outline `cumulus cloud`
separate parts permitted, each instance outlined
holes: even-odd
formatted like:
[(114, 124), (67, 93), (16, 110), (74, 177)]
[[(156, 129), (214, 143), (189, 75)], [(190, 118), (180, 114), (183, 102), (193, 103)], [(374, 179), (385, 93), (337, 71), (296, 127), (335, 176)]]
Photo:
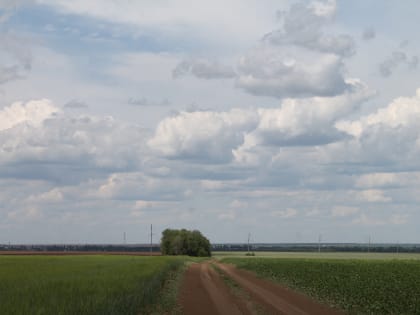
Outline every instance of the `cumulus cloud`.
[(198, 78), (203, 79), (226, 79), (235, 77), (235, 71), (230, 67), (219, 63), (218, 61), (205, 59), (201, 58), (202, 59), (195, 59), (185, 60), (179, 63), (175, 68), (172, 73), (173, 77), (178, 78), (190, 74)]
[(330, 148), (330, 153), (331, 159), (340, 159), (348, 163), (360, 163), (371, 166), (371, 172), (386, 173), (410, 171), (414, 171), (419, 169), (418, 162), (418, 156), (420, 153), (420, 127), (419, 123), (420, 119), (420, 89), (414, 97), (401, 97), (394, 100), (387, 106), (380, 108), (374, 112), (354, 120), (340, 120), (335, 125), (337, 129), (348, 134), (353, 137), (342, 143)]
[(313, 1), (309, 3), (303, 2), (294, 3), (289, 10), (281, 12), (278, 15), (282, 22), (282, 28), (269, 33), (264, 36), (264, 40), (272, 44), (284, 47), (292, 45), (316, 51), (348, 57), (354, 54), (355, 50), (355, 44), (353, 38), (348, 35), (328, 35), (324, 33), (324, 29), (329, 23), (335, 14), (337, 6), (335, 0), (331, 1)]
[(306, 146), (321, 145), (336, 141), (348, 136), (346, 132), (340, 131), (333, 125), (339, 118), (353, 110), (372, 95), (372, 91), (358, 81), (351, 81), (352, 91), (335, 97), (324, 98), (320, 97), (301, 99), (285, 99), (279, 108), (236, 109), (226, 112), (205, 111), (183, 112), (171, 117), (166, 118), (159, 123), (153, 136), (148, 143), (154, 151), (165, 157), (173, 159), (189, 159), (207, 163), (231, 161), (233, 157), (238, 161), (242, 159), (247, 152), (259, 146)]
[[(236, 81), (236, 85), (241, 88), (252, 94), (260, 96), (269, 96), (278, 98), (295, 97), (324, 96), (334, 96), (343, 93), (351, 87), (346, 82), (343, 76), (343, 65), (342, 61), (338, 56), (330, 54), (324, 54), (308, 51), (303, 53), (299, 50), (291, 51), (276, 47), (263, 45), (259, 47), (252, 52), (240, 59), (238, 67), (239, 74)], [(312, 60), (317, 60), (316, 64)]]
[(120, 170), (136, 169), (140, 163), (141, 149), (146, 137), (144, 130), (137, 126), (119, 122), (110, 117), (73, 116), (62, 112), (49, 100), (41, 100), (25, 103), (15, 103), (0, 112), (0, 163), (1, 167), (0, 176), (12, 176), (24, 178), (44, 178), (65, 182), (93, 176), (95, 172), (100, 174)]
[(289, 11), (284, 11), (279, 14), (282, 24), (282, 28), (266, 34), (260, 44), (249, 53), (240, 58), (237, 69), (238, 73), (236, 82), (237, 86), (254, 95), (276, 97), (274, 98), (323, 96), (335, 96), (343, 93), (351, 88), (345, 77), (345, 70), (343, 58), (353, 55), (355, 50), (354, 40), (348, 35), (328, 35), (324, 33), (324, 28), (335, 14), (336, 6), (335, 1), (313, 1), (309, 3), (299, 2), (292, 5)]
[(168, 158), (183, 159), (212, 162), (224, 162), (229, 161), (232, 157), (232, 149), (243, 143), (243, 135), (245, 131), (253, 128), (257, 122), (257, 117), (255, 112), (248, 110), (234, 109), (229, 112), (212, 112), (208, 111), (190, 112), (182, 112), (175, 116), (166, 118), (158, 124), (154, 137), (148, 141), (149, 146), (160, 154)]

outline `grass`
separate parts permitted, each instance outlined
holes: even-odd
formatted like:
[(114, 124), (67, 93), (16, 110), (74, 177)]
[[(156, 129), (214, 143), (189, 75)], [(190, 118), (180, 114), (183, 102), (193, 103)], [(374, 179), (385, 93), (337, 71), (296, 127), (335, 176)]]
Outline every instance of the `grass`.
[[(292, 258), (315, 259), (351, 259), (374, 260), (406, 260), (411, 259), (416, 260), (420, 260), (420, 254), (416, 253), (374, 253), (346, 252), (320, 252), (322, 253), (314, 252), (259, 252), (255, 252), (255, 258)], [(251, 256), (246, 256), (246, 252), (235, 252), (222, 251), (218, 252), (213, 252), (213, 257), (219, 259), (235, 257), (249, 257)]]
[[(185, 258), (167, 257), (111, 256), (98, 256), (0, 256), (0, 313), (12, 315), (16, 314), (52, 314), (56, 315), (65, 314), (137, 314), (154, 309), (154, 305), (160, 304), (162, 288), (171, 274), (175, 281), (171, 286), (175, 287), (180, 268), (184, 265)], [(167, 299), (166, 304), (168, 309), (175, 299), (167, 293), (163, 292)]]
[(337, 259), (302, 259), (290, 258), (286, 259), (248, 258), (224, 258), (223, 262), (232, 263), (238, 266), (255, 272), (262, 277), (268, 278), (305, 293), (333, 306), (343, 309), (349, 314), (420, 314), (420, 260), (382, 260), (374, 259), (370, 260), (352, 259), (341, 260)]

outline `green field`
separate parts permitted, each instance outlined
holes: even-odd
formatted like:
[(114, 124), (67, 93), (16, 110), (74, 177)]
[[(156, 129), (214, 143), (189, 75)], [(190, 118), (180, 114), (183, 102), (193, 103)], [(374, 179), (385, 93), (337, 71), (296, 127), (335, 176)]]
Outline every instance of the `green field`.
[(55, 314), (142, 314), (154, 308), (154, 304), (161, 303), (161, 298), (160, 294), (164, 283), (170, 274), (175, 274), (184, 264), (186, 258), (164, 257), (112, 256), (0, 256), (0, 314)]
[(261, 276), (281, 283), (292, 288), (305, 293), (330, 305), (343, 309), (349, 314), (376, 314), (380, 315), (391, 314), (420, 314), (420, 261), (415, 259), (409, 260), (383, 260), (373, 259), (369, 260), (355, 259), (303, 259), (289, 258), (285, 259), (265, 258), (231, 258), (222, 258), (222, 262), (235, 264), (239, 267), (253, 271)]
[[(314, 252), (254, 252), (255, 257), (266, 258), (292, 258), (315, 259), (351, 259), (374, 260), (408, 260), (415, 259), (420, 260), (420, 254), (416, 253), (371, 253), (363, 252), (365, 253), (355, 252), (320, 252), (322, 253)], [(240, 257), (244, 257), (255, 258), (253, 257), (246, 256), (246, 252), (236, 251), (224, 251), (216, 252), (218, 251), (211, 253), (214, 257), (219, 259), (226, 258)]]

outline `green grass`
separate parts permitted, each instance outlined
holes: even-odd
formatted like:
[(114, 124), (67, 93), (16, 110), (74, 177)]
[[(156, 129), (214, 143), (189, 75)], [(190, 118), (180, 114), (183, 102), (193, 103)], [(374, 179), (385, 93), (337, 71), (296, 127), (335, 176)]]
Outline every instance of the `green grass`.
[[(420, 254), (416, 253), (374, 253), (346, 252), (320, 252), (322, 253), (314, 252), (259, 252), (255, 252), (255, 258), (293, 258), (316, 259), (351, 259), (374, 260), (393, 260), (397, 259), (400, 260), (415, 259), (420, 260)], [(221, 251), (219, 252), (212, 252), (214, 258), (219, 259), (234, 257), (249, 257), (251, 256), (246, 256), (246, 252), (236, 252)]]
[(162, 288), (171, 272), (175, 272), (184, 265), (185, 258), (165, 257), (109, 256), (96, 256), (0, 256), (0, 314), (12, 315), (17, 314), (52, 314), (56, 315), (65, 314), (140, 314), (146, 309), (153, 309), (153, 305), (160, 302)]
[(420, 260), (365, 260), (311, 259), (235, 258), (224, 258), (223, 262), (235, 264), (239, 267), (253, 271), (263, 277), (268, 278), (305, 293), (333, 306), (343, 309), (349, 314), (376, 314), (380, 315), (391, 314), (420, 314)]

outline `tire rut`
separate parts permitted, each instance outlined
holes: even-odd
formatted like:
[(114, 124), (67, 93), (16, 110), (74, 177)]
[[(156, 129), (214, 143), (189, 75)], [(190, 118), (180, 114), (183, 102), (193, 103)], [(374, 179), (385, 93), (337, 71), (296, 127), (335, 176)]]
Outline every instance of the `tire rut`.
[(234, 295), (232, 291), (221, 277), (219, 273), (213, 269), (208, 261), (200, 264), (192, 264), (188, 269), (185, 275), (181, 290), (179, 301), (185, 315), (194, 315), (198, 314), (202, 315), (213, 314), (227, 315), (248, 314), (261, 314), (250, 305), (256, 305), (266, 313), (271, 314), (296, 315), (343, 315), (340, 311), (333, 309), (321, 304), (302, 294), (298, 293), (267, 280), (262, 279), (249, 272), (237, 269), (233, 266), (214, 262), (213, 263), (224, 275), (240, 287), (241, 290), (247, 293), (247, 297)]

